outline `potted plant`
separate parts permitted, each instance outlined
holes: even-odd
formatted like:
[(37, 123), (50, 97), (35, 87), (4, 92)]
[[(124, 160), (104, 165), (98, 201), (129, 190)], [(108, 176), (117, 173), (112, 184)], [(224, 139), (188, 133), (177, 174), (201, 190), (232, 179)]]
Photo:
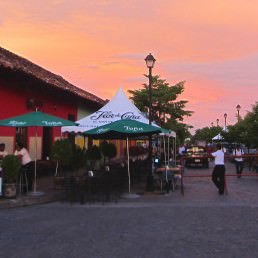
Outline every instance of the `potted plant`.
[(56, 141), (52, 147), (51, 152), (51, 159), (55, 161), (56, 161), (56, 169), (54, 179), (54, 188), (57, 189), (63, 189), (64, 187), (64, 182), (65, 176), (67, 176), (68, 171), (71, 170), (71, 164), (73, 152), (72, 149), (72, 145), (69, 141), (68, 139), (60, 139)]
[(89, 147), (86, 152), (87, 162), (88, 160), (91, 169), (93, 169), (97, 168), (97, 161), (101, 160), (101, 152), (99, 147), (95, 145), (93, 145)]
[(115, 144), (111, 143), (106, 142), (108, 141), (103, 141), (100, 145), (100, 149), (102, 154), (104, 157), (104, 166), (106, 166), (106, 158), (108, 158), (108, 163), (109, 163), (111, 162), (109, 161), (117, 155), (117, 152)]
[(21, 163), (18, 157), (14, 155), (10, 154), (6, 156), (5, 156), (3, 160), (2, 161), (2, 166), (4, 178), (4, 196), (8, 198), (12, 198), (16, 196), (16, 185), (19, 173), (21, 167)]
[(56, 170), (54, 180), (54, 185), (55, 189), (63, 189), (65, 177), (70, 176), (76, 171), (84, 166), (86, 162), (86, 155), (85, 150), (74, 144), (71, 144), (68, 139), (60, 139), (55, 142), (52, 148), (51, 153), (51, 158), (57, 162)]

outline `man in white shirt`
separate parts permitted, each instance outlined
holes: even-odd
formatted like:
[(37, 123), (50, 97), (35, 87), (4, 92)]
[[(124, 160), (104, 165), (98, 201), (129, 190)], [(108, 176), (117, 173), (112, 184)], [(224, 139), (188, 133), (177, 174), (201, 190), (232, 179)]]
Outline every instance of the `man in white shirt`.
[(180, 156), (184, 155), (186, 150), (184, 145), (180, 145), (179, 147), (179, 151), (178, 151)]
[(240, 178), (243, 170), (244, 166), (242, 155), (244, 154), (243, 150), (241, 149), (239, 145), (237, 145), (235, 150), (233, 151), (234, 159), (236, 167), (236, 172), (238, 176), (238, 178)]
[(215, 164), (212, 175), (212, 180), (215, 185), (218, 189), (219, 190), (219, 194), (222, 195), (224, 194), (225, 180), (225, 173), (224, 156), (224, 152), (222, 151), (221, 144), (217, 144), (217, 151), (212, 153), (211, 155), (216, 158), (214, 162)]

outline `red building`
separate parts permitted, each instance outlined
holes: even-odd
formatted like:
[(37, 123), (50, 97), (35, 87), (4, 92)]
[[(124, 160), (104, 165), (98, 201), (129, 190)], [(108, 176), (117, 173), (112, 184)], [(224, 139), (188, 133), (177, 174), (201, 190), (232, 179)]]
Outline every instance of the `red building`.
[[(37, 109), (46, 113), (74, 121), (79, 120), (78, 114), (88, 114), (94, 112), (104, 105), (104, 101), (96, 96), (76, 87), (65, 80), (61, 76), (54, 74), (27, 60), (0, 47), (0, 100), (1, 104), (0, 113), (0, 119), (4, 119), (33, 111)], [(35, 127), (23, 128), (0, 127), (0, 142), (4, 142), (9, 153), (13, 153), (15, 142), (18, 140), (22, 141), (30, 151), (33, 157), (35, 142)], [(50, 154), (50, 149), (54, 141), (61, 137), (61, 129), (57, 127), (55, 128), (44, 127), (42, 128), (37, 128), (38, 133), (37, 142), (38, 142), (37, 153), (38, 158), (44, 158)]]

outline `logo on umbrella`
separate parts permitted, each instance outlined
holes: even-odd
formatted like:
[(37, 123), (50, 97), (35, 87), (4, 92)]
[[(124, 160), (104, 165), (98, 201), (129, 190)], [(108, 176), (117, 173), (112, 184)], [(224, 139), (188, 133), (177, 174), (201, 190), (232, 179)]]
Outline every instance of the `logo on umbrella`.
[(143, 128), (141, 127), (136, 127), (124, 126), (125, 130), (129, 131), (138, 132), (142, 132), (143, 130)]
[(28, 124), (25, 122), (20, 122), (15, 120), (11, 120), (8, 124), (8, 125), (13, 126), (18, 126), (16, 127), (21, 126)]
[(47, 121), (43, 121), (41, 122), (47, 126), (61, 126), (64, 124), (61, 122), (57, 122), (53, 121), (51, 122)]

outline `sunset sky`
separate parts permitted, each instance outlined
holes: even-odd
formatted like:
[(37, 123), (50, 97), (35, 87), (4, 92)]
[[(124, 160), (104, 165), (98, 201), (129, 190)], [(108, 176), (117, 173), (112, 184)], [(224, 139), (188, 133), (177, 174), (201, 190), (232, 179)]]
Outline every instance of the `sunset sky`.
[(29, 60), (61, 76), (76, 86), (84, 89), (104, 99), (109, 99), (113, 97), (121, 85), (126, 93), (128, 89), (141, 89), (143, 83), (148, 83), (143, 75), (148, 73), (144, 58), (151, 52), (157, 60), (152, 75), (159, 75), (172, 85), (185, 80), (185, 91), (180, 98), (188, 100), (187, 110), (191, 110), (195, 112), (193, 116), (185, 121), (196, 129), (215, 124), (218, 117), (220, 126), (224, 126), (224, 113), (228, 114), (227, 124), (236, 124), (237, 104), (241, 105), (240, 115), (246, 114), (258, 100), (257, 96), (258, 86), (258, 1), (252, 0), (158, 0), (37, 0), (9, 0), (0, 2), (0, 46)]

